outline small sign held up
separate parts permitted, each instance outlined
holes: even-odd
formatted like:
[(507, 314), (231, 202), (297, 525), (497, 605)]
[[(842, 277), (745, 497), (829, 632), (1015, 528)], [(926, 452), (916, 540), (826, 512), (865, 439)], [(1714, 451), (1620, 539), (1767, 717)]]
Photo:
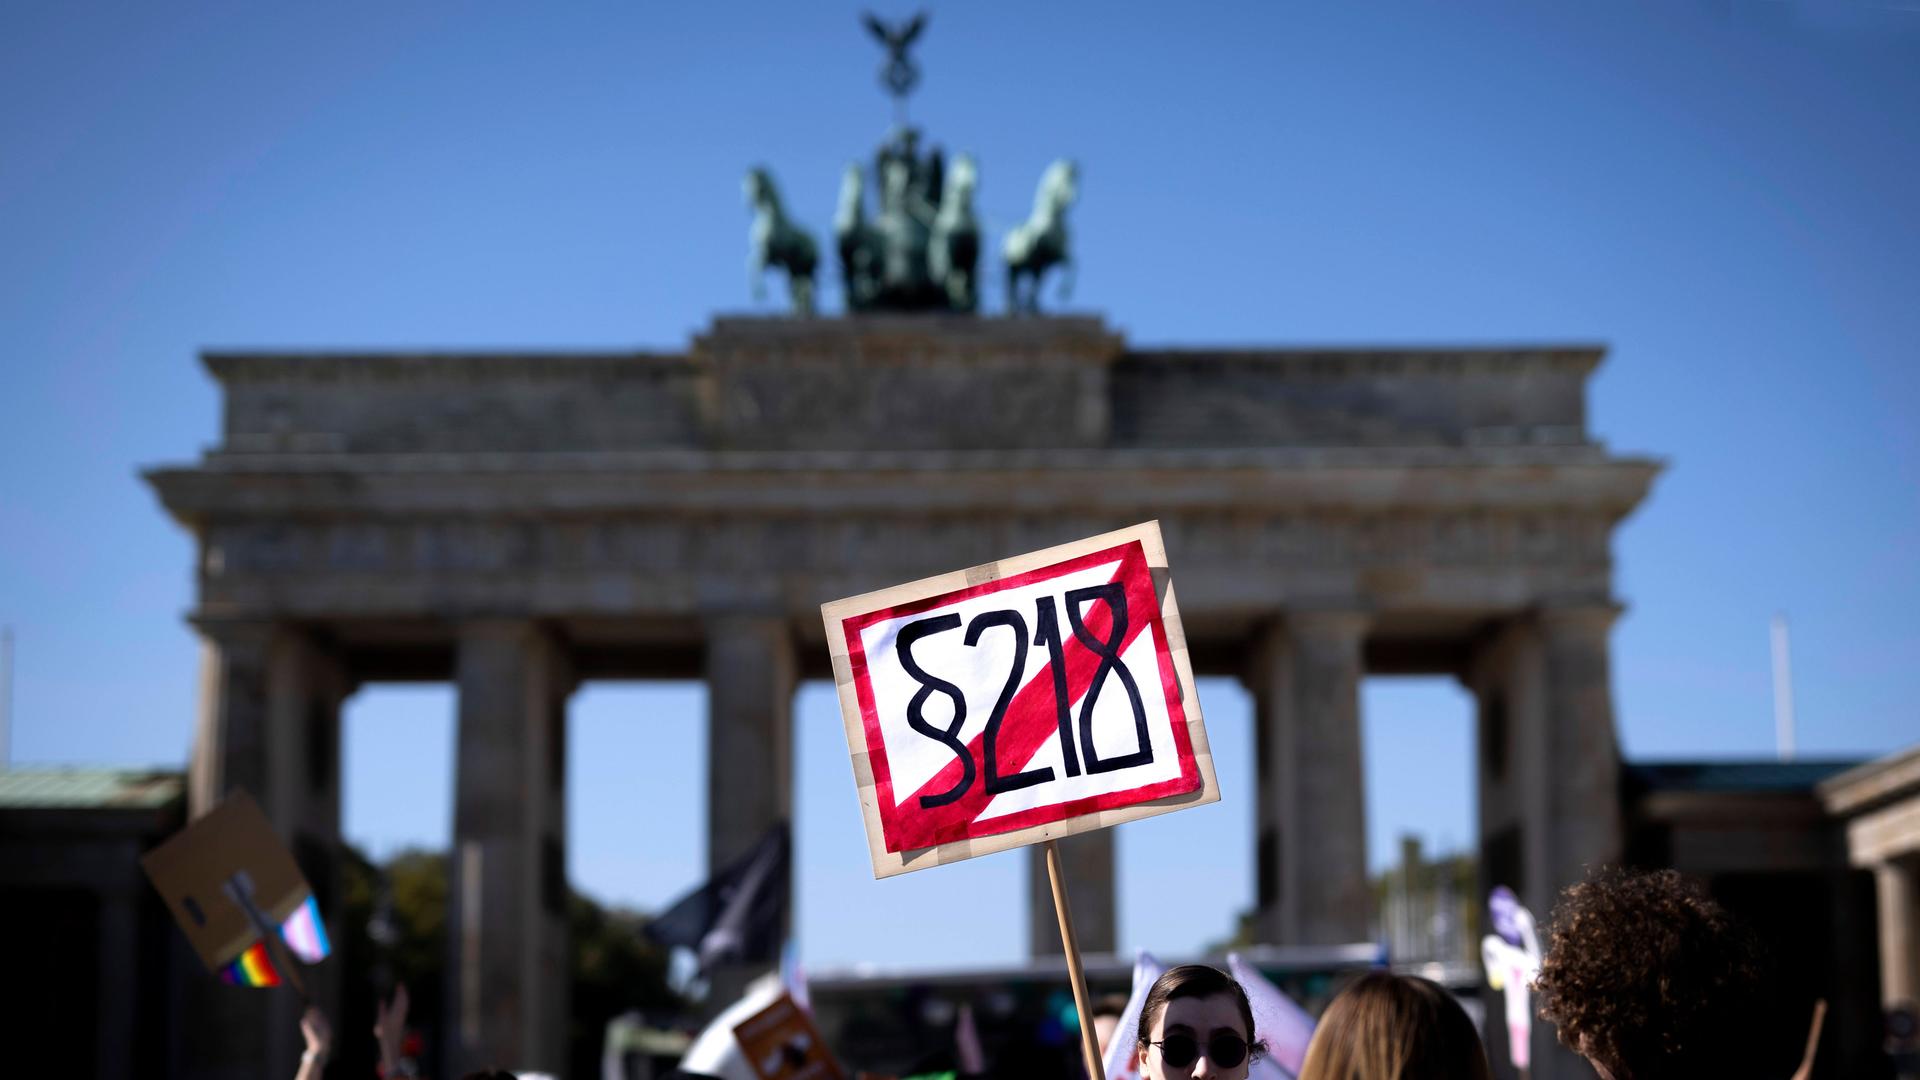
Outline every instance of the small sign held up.
[(142, 866), (203, 962), (226, 982), (250, 986), (273, 986), (287, 978), (299, 985), (298, 973), (284, 959), (287, 951), (309, 965), (325, 958), (331, 949), (324, 924), (307, 881), (255, 802), (244, 791), (237, 791), (214, 809), (143, 857)]
[(734, 1028), (734, 1035), (758, 1080), (845, 1080), (845, 1074), (825, 1046), (819, 1032), (806, 1012), (799, 1008), (791, 996), (783, 994), (768, 1007), (743, 1021)]
[(1219, 796), (1158, 525), (1151, 522), (1096, 537), (823, 605), (823, 613), (875, 874), (883, 877), (1215, 801)]
[(1531, 985), (1540, 970), (1541, 954), (1534, 917), (1509, 888), (1503, 885), (1494, 887), (1489, 896), (1490, 921), (1494, 932), (1483, 937), (1483, 965), (1490, 988), (1504, 994), (1509, 1060), (1516, 1068), (1524, 1071), (1529, 1067), (1533, 1010), (1530, 1003)]

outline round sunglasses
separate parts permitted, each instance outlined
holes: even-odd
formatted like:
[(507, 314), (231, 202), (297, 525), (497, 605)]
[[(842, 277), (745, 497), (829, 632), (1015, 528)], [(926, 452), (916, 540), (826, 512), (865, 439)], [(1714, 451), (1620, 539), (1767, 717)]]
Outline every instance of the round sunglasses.
[[(1210, 1038), (1205, 1047), (1206, 1056), (1215, 1065), (1224, 1069), (1234, 1068), (1246, 1060), (1249, 1052), (1249, 1044), (1235, 1033), (1223, 1032)], [(1173, 1069), (1184, 1069), (1196, 1063), (1202, 1049), (1197, 1039), (1190, 1035), (1176, 1033), (1150, 1045), (1159, 1047), (1164, 1063)]]

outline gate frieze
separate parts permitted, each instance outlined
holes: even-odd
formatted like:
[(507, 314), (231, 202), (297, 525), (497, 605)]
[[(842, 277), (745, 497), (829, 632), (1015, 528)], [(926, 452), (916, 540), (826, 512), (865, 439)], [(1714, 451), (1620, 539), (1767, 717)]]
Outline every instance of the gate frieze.
[[(499, 609), (546, 616), (694, 614), (714, 606), (810, 611), (820, 600), (1131, 524), (1147, 511), (1045, 512), (963, 515), (892, 512), (840, 516), (703, 513), (498, 517), (455, 515), (317, 519), (244, 518), (210, 521), (204, 529), (200, 579), (203, 612), (309, 617), (433, 617)], [(1181, 568), (1182, 603), (1196, 607), (1274, 605), (1312, 596), (1372, 597), (1377, 603), (1474, 607), (1523, 605), (1530, 596), (1588, 591), (1603, 595), (1610, 572), (1612, 515), (1601, 511), (1301, 513), (1218, 510), (1160, 515), (1170, 554)]]

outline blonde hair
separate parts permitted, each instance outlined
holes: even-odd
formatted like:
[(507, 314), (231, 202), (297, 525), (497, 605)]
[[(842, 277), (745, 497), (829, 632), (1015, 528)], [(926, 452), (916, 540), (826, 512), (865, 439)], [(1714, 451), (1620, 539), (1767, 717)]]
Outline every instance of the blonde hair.
[(1427, 979), (1372, 971), (1339, 993), (1321, 1017), (1310, 1045), (1298, 1080), (1491, 1080), (1491, 1073), (1477, 1032), (1462, 1008), (1445, 990)]

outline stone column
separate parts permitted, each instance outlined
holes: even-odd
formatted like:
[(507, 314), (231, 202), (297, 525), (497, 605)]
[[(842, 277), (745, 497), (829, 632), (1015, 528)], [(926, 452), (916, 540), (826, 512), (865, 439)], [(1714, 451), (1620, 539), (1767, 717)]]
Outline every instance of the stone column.
[(1550, 907), (1556, 888), (1551, 856), (1551, 718), (1542, 635), (1535, 619), (1515, 618), (1502, 627), (1480, 662), (1481, 741), (1480, 810), (1482, 838), (1482, 894), (1499, 885), (1509, 886), (1540, 919)]
[[(741, 857), (777, 822), (792, 819), (791, 706), (797, 678), (797, 661), (790, 627), (783, 617), (759, 614), (727, 614), (709, 619), (706, 629), (706, 672), (708, 699), (708, 752), (707, 773), (708, 865), (711, 875)], [(711, 975), (710, 1007), (728, 1005), (752, 977), (773, 967), (772, 963), (729, 967)], [(791, 875), (781, 885), (791, 898)]]
[[(1482, 725), (1503, 730), (1483, 730), (1482, 769), (1498, 764), (1502, 775), (1481, 777), (1483, 889), (1502, 884), (1513, 887), (1544, 928), (1560, 890), (1584, 878), (1588, 865), (1619, 860), (1622, 849), (1618, 748), (1613, 726), (1608, 635), (1620, 608), (1612, 603), (1556, 604), (1506, 622), (1477, 662), (1474, 680), (1482, 696)], [(1532, 1035), (1533, 1080), (1591, 1075), (1587, 1065), (1557, 1044), (1551, 1025), (1535, 1023)], [(1497, 1076), (1514, 1076), (1503, 1029), (1490, 1030), (1489, 1055)], [(1517, 880), (1491, 880), (1492, 875), (1517, 875)]]
[[(1546, 725), (1539, 634), (1530, 619), (1510, 619), (1481, 644), (1466, 679), (1477, 698), (1479, 861), (1475, 902), (1483, 907), (1494, 886), (1510, 887), (1525, 905), (1545, 918), (1540, 899), (1547, 897), (1542, 822), (1546, 818), (1543, 743), (1540, 736)], [(1492, 1074), (1504, 1080), (1515, 1077), (1506, 1026), (1500, 1019), (1501, 997), (1488, 990), (1489, 1014), (1483, 1033)]]
[[(129, 874), (126, 881), (103, 888), (99, 895), (96, 1015), (96, 1030), (100, 1036), (94, 1049), (96, 1075), (104, 1080), (130, 1080), (159, 1064), (154, 1062), (135, 1063), (131, 1055), (138, 1011), (136, 996), (141, 985), (154, 982), (141, 962), (145, 959), (138, 940), (138, 902), (146, 883)], [(128, 867), (136, 866), (139, 852), (128, 844)], [(77, 1058), (83, 1048), (69, 1047), (66, 1052)], [(86, 1007), (77, 1001), (72, 1007)]]
[(1255, 693), (1261, 762), (1257, 849), (1262, 906), (1256, 917), (1256, 937), (1273, 944), (1345, 944), (1368, 940), (1371, 898), (1367, 880), (1364, 789), (1358, 686), (1363, 673), (1362, 642), (1369, 617), (1355, 610), (1294, 611), (1263, 633), (1255, 645), (1251, 677)]
[[(339, 707), (351, 689), (343, 665), (309, 633), (295, 626), (262, 620), (196, 619), (203, 638), (201, 705), (189, 778), (189, 811), (197, 818), (238, 789), (254, 797), (293, 853), (328, 918), (338, 923), (337, 869), (339, 836)], [(189, 982), (185, 1070), (190, 1077), (293, 1073), (301, 1047), (297, 1004), (292, 995), (259, 993), (201, 978)], [(337, 963), (303, 970), (316, 1005), (338, 1014)], [(329, 928), (339, 941), (338, 925)]]
[[(1060, 839), (1058, 845), (1079, 946), (1082, 954), (1115, 952), (1117, 937), (1115, 886), (1115, 847), (1113, 830), (1109, 828)], [(1027, 848), (1030, 895), (1030, 956), (1037, 958), (1063, 956), (1062, 942), (1042, 845), (1032, 845)]]
[(202, 637), (199, 710), (189, 777), (189, 814), (196, 818), (214, 808), (234, 787), (246, 788), (257, 797), (264, 793), (267, 779), (268, 670), (269, 649), (274, 636), (274, 625), (267, 621), (202, 620), (197, 624)]
[[(341, 926), (340, 827), (341, 710), (353, 688), (344, 662), (313, 634), (288, 632), (277, 636), (272, 651), (268, 708), (273, 735), (267, 756), (268, 786), (261, 803), (276, 824), (313, 891), (333, 942), (345, 941)], [(342, 963), (335, 961), (302, 970), (312, 1002), (331, 1017), (340, 1015)], [(287, 1052), (296, 1055), (304, 1046), (296, 1027)]]
[[(1539, 616), (1545, 673), (1546, 705), (1549, 722), (1545, 752), (1549, 886), (1553, 893), (1582, 879), (1590, 865), (1617, 861), (1622, 854), (1623, 836), (1619, 791), (1620, 759), (1615, 731), (1610, 679), (1609, 631), (1621, 608), (1611, 603), (1548, 607)], [(1548, 911), (1539, 908), (1535, 914), (1544, 920)]]
[(566, 929), (567, 888), (564, 845), (565, 707), (574, 681), (562, 648), (547, 630), (529, 620), (474, 621), (461, 627), (456, 668), (459, 695), (454, 843), (449, 866), (447, 1073), (458, 1075), (485, 1067), (562, 1073), (566, 1064), (569, 972)]
[(1891, 858), (1873, 865), (1876, 888), (1882, 1003), (1887, 1009), (1904, 1003), (1910, 1006), (1920, 1002), (1920, 869), (1913, 860)]

